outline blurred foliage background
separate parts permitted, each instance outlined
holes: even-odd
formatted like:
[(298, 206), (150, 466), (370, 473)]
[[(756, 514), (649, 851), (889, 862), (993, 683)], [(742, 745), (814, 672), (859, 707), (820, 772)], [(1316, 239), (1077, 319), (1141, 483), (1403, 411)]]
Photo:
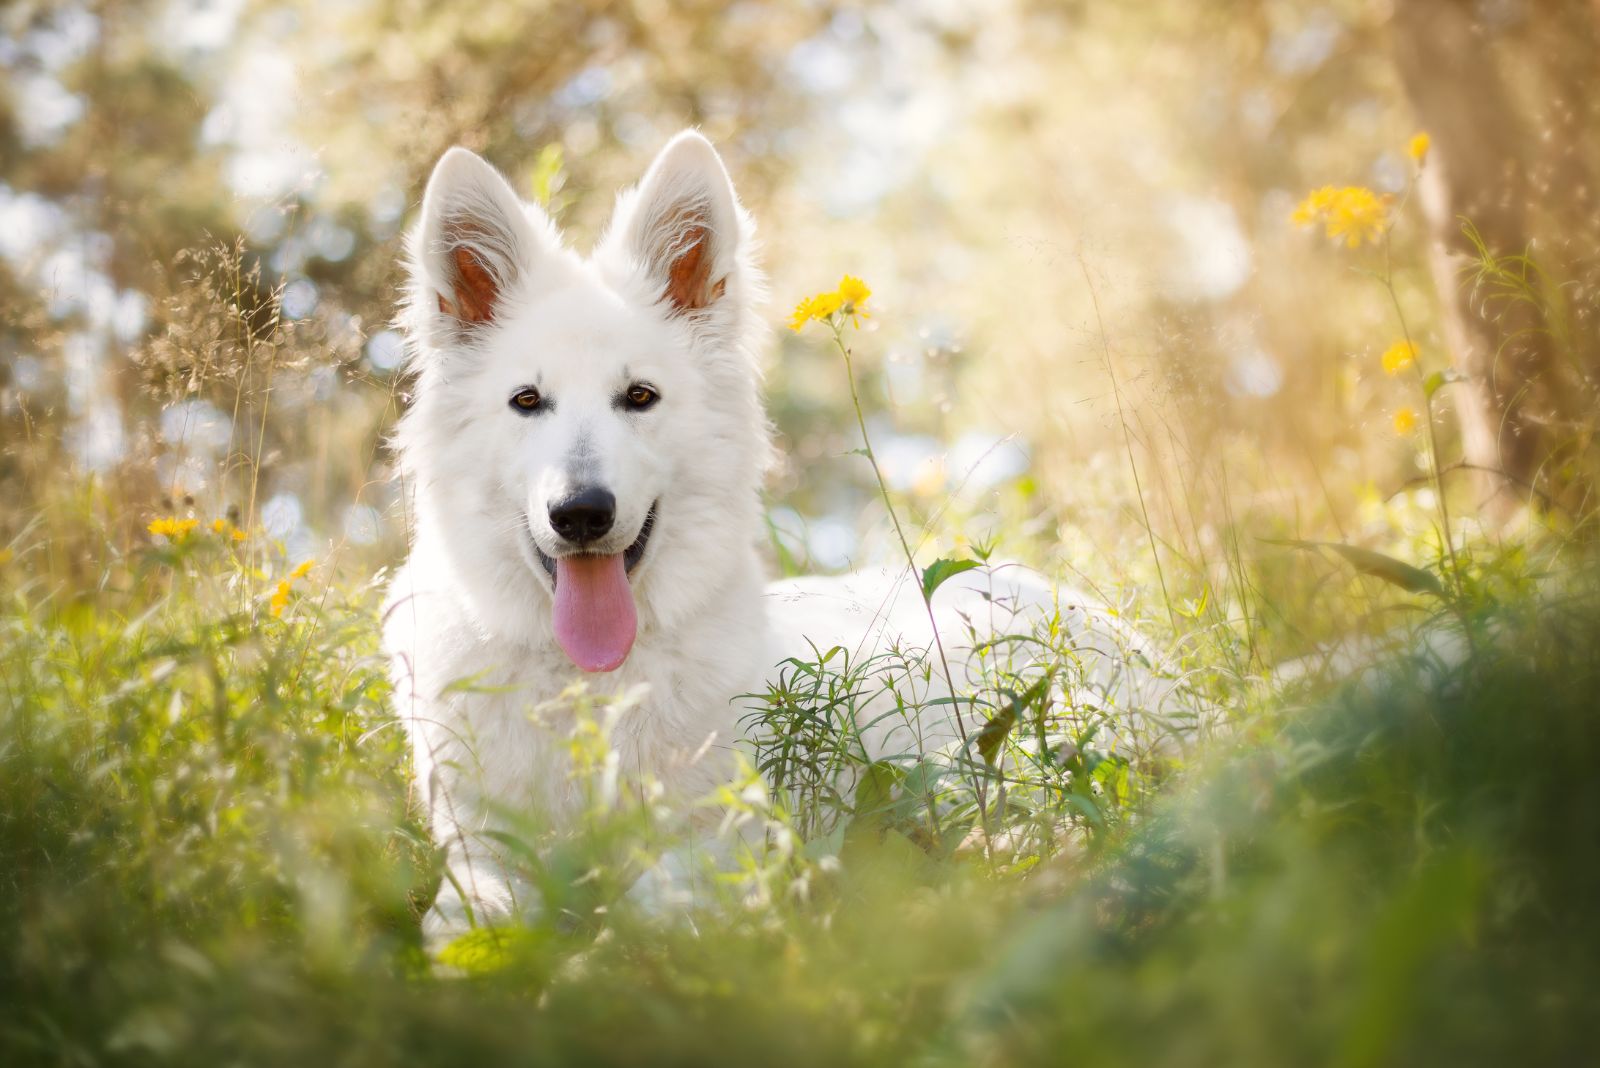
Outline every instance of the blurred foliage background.
[[(1465, 461), (1506, 475), (1448, 478), (1464, 513), (1503, 522), (1537, 491), (1570, 502), (1568, 483), (1591, 463), (1596, 347), (1597, 14), (1593, 3), (1448, 0), (1102, 4), (1076, 3), (486, 3), (11, 2), (0, 13), (0, 336), (8, 534), (69, 468), (116, 486), (130, 537), (169, 500), (258, 522), (300, 556), (353, 540), (392, 557), (405, 538), (381, 437), (405, 399), (393, 315), (399, 242), (433, 160), (454, 142), (478, 149), (549, 206), (580, 247), (604, 225), (612, 197), (674, 130), (695, 124), (717, 142), (760, 225), (779, 323), (792, 300), (850, 269), (874, 285), (879, 311), (860, 352), (887, 474), (924, 516), (956, 497), (956, 534), (992, 539), (996, 514), (1011, 517), (1001, 551), (1061, 556), (1079, 568), (1127, 562), (1153, 525), (1174, 561), (1217, 560), (1232, 528), (1385, 540), (1385, 497), (1420, 485), (1422, 449), (1389, 429), (1398, 391), (1377, 367), (1396, 330), (1388, 297), (1362, 276), (1376, 253), (1344, 254), (1289, 221), (1296, 202), (1314, 186), (1358, 184), (1401, 199), (1392, 246), (1396, 292), (1426, 360), (1473, 376), (1441, 399), (1442, 465)], [(872, 554), (885, 529), (843, 413), (844, 383), (825, 345), (786, 334), (771, 348), (769, 393), (785, 459), (771, 481), (775, 534), (795, 567), (836, 568)], [(1515, 316), (1465, 276), (1464, 215), (1502, 257), (1534, 251), (1541, 274)], [(1434, 140), (1414, 198), (1407, 137), (1424, 127)]]
[[(0, 1054), (8, 1063), (1030, 1063), (1397, 1063), (1582, 1060), (1596, 1009), (1595, 841), (1600, 611), (1592, 544), (1600, 398), (1600, 4), (1592, 0), (1397, 0), (740, 2), (315, 0), (12, 0), (0, 8), (0, 937)], [(1099, 792), (1067, 768), (1037, 848), (990, 837), (928, 851), (856, 803), (845, 843), (801, 843), (773, 809), (775, 849), (700, 926), (662, 926), (595, 900), (616, 853), (655, 847), (632, 811), (599, 813), (592, 837), (529, 850), (560, 917), (491, 942), (463, 980), (428, 972), (416, 926), (440, 875), (415, 807), (375, 639), (379, 591), (408, 534), (384, 436), (408, 400), (395, 314), (401, 241), (434, 160), (452, 143), (482, 152), (585, 247), (665, 138), (691, 124), (716, 141), (760, 230), (771, 287), (768, 393), (782, 456), (768, 483), (773, 570), (833, 570), (892, 554), (889, 525), (859, 445), (844, 370), (822, 331), (782, 330), (792, 303), (850, 271), (872, 284), (871, 317), (852, 341), (875, 453), (924, 554), (995, 553), (1041, 565), (1125, 608), (1226, 722), (1211, 753), (1182, 754)], [(1310, 192), (1368, 191), (1384, 225), (1353, 247), (1293, 218)]]

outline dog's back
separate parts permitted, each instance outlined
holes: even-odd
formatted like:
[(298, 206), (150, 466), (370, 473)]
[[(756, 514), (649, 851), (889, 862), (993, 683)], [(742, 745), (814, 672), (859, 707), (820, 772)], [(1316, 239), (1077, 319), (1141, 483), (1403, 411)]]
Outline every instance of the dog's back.
[(1174, 713), (1181, 688), (1139, 633), (1096, 599), (1067, 587), (1055, 587), (1034, 571), (1013, 563), (972, 569), (947, 579), (926, 602), (918, 578), (906, 567), (870, 569), (839, 577), (802, 577), (772, 583), (767, 590), (769, 686), (781, 686), (792, 678), (795, 661), (858, 677), (864, 697), (852, 710), (863, 744), (862, 759), (873, 760), (947, 751), (957, 759), (979, 759), (969, 749), (1006, 692), (1015, 694), (1048, 675), (1049, 699), (1069, 715), (1074, 708), (1090, 712), (1100, 747), (1134, 752), (1165, 730), (1150, 720)]

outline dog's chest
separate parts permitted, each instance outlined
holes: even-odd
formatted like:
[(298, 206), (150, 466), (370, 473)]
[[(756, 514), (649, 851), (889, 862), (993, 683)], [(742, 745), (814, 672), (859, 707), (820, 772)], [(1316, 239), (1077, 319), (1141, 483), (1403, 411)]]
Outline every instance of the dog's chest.
[(750, 688), (741, 671), (728, 671), (687, 652), (681, 640), (642, 641), (619, 671), (582, 677), (560, 653), (508, 646), (437, 616), (410, 633), (390, 632), (391, 649), (405, 649), (395, 662), (397, 708), (411, 739), (416, 773), (434, 807), (448, 803), (463, 811), (434, 814), (451, 822), (482, 819), (488, 809), (529, 810), (564, 825), (586, 805), (586, 769), (606, 765), (628, 783), (656, 782), (680, 801), (695, 801), (729, 779), (741, 707), (736, 696)]

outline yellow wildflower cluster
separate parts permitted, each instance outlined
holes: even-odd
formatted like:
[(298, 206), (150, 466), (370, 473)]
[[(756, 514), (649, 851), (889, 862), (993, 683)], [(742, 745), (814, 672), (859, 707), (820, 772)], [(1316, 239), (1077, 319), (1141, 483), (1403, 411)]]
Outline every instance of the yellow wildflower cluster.
[(817, 294), (800, 300), (791, 317), (789, 327), (797, 333), (810, 321), (827, 321), (837, 313), (847, 316), (859, 327), (859, 318), (868, 315), (863, 306), (873, 291), (861, 279), (854, 276), (844, 275), (836, 290)]
[(211, 529), (215, 532), (226, 537), (235, 542), (244, 542), (248, 536), (245, 531), (237, 527), (229, 520), (225, 518), (216, 518), (211, 525)]
[(1382, 238), (1389, 224), (1388, 199), (1364, 187), (1337, 187), (1328, 186), (1312, 191), (1292, 214), (1293, 221), (1302, 226), (1324, 226), (1327, 237), (1343, 242), (1350, 248), (1359, 247), (1363, 242), (1376, 243)]
[(1431, 139), (1428, 133), (1424, 131), (1419, 131), (1409, 141), (1407, 150), (1412, 159), (1420, 166), (1424, 164), (1431, 147)]
[[(174, 516), (154, 518), (147, 526), (147, 532), (154, 536), (163, 536), (172, 541), (181, 540), (201, 526), (199, 519)], [(211, 522), (210, 530), (235, 542), (244, 542), (248, 536), (245, 531), (237, 527), (228, 519), (219, 517)]]
[(1381, 358), (1383, 370), (1391, 376), (1397, 375), (1409, 369), (1415, 365), (1417, 353), (1416, 345), (1406, 340), (1397, 340), (1383, 354)]
[(293, 583), (309, 574), (315, 563), (314, 559), (307, 559), (298, 565), (283, 579), (278, 582), (269, 600), (270, 614), (275, 618), (281, 617), (289, 601)]
[(194, 530), (200, 524), (196, 518), (161, 517), (151, 521), (147, 526), (147, 532), (154, 536), (164, 536), (170, 540), (175, 541), (180, 540)]
[(1418, 416), (1415, 410), (1408, 406), (1399, 408), (1393, 415), (1392, 423), (1395, 433), (1406, 437), (1416, 430), (1418, 423)]

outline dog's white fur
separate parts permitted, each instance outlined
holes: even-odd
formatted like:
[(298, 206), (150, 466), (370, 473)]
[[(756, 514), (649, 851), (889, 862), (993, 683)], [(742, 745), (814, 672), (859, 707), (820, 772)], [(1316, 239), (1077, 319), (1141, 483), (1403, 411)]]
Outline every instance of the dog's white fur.
[[(567, 767), (566, 723), (528, 710), (550, 703), (580, 675), (552, 637), (552, 584), (533, 548), (557, 555), (546, 506), (580, 477), (609, 486), (617, 501), (617, 524), (601, 551), (617, 552), (636, 538), (653, 503), (658, 514), (642, 561), (630, 577), (638, 612), (637, 642), (619, 670), (586, 678), (591, 691), (608, 695), (649, 688), (612, 736), (623, 771), (647, 774), (683, 800), (702, 797), (727, 780), (741, 713), (736, 697), (758, 691), (781, 658), (836, 644), (865, 651), (891, 640), (926, 649), (932, 633), (920, 596), (892, 573), (840, 583), (806, 579), (763, 589), (759, 491), (770, 448), (756, 355), (764, 332), (755, 310), (763, 283), (754, 263), (753, 230), (713, 147), (687, 130), (664, 147), (637, 188), (619, 196), (611, 226), (588, 259), (566, 248), (543, 211), (522, 202), (494, 169), (466, 149), (451, 149), (436, 166), (409, 247), (411, 286), (405, 314), (414, 401), (396, 433), (414, 542), (385, 607), (384, 639), (418, 780), (451, 872), (427, 925), (436, 938), (461, 928), (469, 908), (480, 922), (508, 914), (526, 899), (480, 832), (493, 828), (497, 809), (535, 810), (558, 827), (573, 818), (579, 799)], [(1129, 637), (1107, 619), (1017, 573), (962, 576), (939, 593), (943, 629), (960, 634), (973, 616), (1063, 610), (1068, 623), (1111, 638), (1098, 652), (1109, 660), (1126, 652)], [(685, 219), (703, 226), (714, 286), (705, 307), (681, 309), (667, 298), (667, 272), (683, 250)], [(464, 323), (455, 312), (455, 253), (465, 247), (486, 270), (498, 294), (491, 323)], [(648, 413), (620, 412), (613, 399), (633, 381), (647, 381), (662, 397)], [(531, 384), (553, 403), (534, 419), (510, 410), (508, 397)]]

